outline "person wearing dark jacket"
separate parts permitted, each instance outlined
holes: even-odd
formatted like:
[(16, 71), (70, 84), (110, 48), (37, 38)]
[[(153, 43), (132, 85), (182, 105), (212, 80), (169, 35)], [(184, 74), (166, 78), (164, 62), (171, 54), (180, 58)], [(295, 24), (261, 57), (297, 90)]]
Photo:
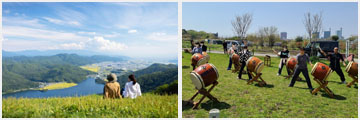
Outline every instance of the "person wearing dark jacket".
[(326, 54), (320, 47), (320, 50), (323, 55), (328, 57), (330, 61), (330, 65), (329, 67), (338, 74), (341, 80), (341, 83), (346, 84), (345, 78), (343, 73), (341, 69), (340, 62), (341, 60), (344, 66), (346, 66), (345, 62), (342, 56), (338, 51), (338, 49), (336, 46), (334, 49), (334, 53), (330, 54)]
[(202, 50), (202, 52), (206, 52), (207, 51), (207, 47), (204, 43), (204, 41), (201, 41), (200, 43)]
[[(277, 74), (278, 76), (281, 75), (282, 69), (284, 65), (286, 66), (287, 59), (290, 57), (290, 54), (287, 48), (287, 46), (284, 46), (282, 51), (278, 52), (274, 50), (273, 50), (275, 54), (277, 54), (280, 58), (279, 69)], [(290, 74), (290, 72), (289, 68), (286, 67), (288, 75)]]

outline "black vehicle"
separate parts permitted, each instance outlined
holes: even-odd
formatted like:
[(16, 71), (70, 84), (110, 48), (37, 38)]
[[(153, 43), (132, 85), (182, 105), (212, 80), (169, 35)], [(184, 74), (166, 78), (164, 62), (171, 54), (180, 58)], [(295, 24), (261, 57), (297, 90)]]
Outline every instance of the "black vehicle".
[(305, 48), (305, 53), (307, 53), (310, 57), (311, 48), (314, 47), (315, 47), (316, 51), (315, 55), (321, 57), (326, 57), (324, 56), (320, 53), (318, 48), (320, 47), (325, 53), (333, 53), (334, 51), (333, 52), (334, 47), (339, 47), (339, 42), (337, 41), (314, 41), (316, 42), (312, 42), (308, 44)]

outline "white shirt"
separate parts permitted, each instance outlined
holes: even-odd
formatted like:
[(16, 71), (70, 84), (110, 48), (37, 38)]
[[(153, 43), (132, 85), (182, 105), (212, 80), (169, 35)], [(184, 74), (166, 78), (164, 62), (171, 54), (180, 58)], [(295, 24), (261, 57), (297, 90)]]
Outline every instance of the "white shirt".
[(141, 91), (140, 86), (137, 82), (134, 86), (132, 81), (130, 81), (129, 83), (128, 81), (125, 85), (125, 89), (123, 95), (124, 93), (124, 97), (129, 97), (133, 99), (137, 97), (137, 96), (141, 96)]

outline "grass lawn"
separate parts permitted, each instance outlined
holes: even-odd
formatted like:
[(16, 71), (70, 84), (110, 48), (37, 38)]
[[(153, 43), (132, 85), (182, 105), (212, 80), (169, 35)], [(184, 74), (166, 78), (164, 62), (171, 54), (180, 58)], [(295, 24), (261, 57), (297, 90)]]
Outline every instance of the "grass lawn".
[(163, 96), (151, 94), (142, 94), (144, 95), (135, 99), (103, 99), (102, 95), (92, 95), (80, 97), (49, 98), (10, 98), (2, 99), (2, 117), (5, 118), (156, 118), (160, 117), (171, 118), (177, 117), (178, 113), (178, 99), (177, 95)]
[(70, 83), (63, 82), (59, 83), (56, 83), (46, 86), (42, 88), (39, 89), (41, 90), (50, 90), (61, 89), (75, 86), (78, 84), (74, 83)]
[[(317, 93), (319, 95), (311, 95), (305, 81), (297, 81), (294, 87), (288, 87), (291, 79), (286, 79), (282, 76), (277, 76), (279, 58), (272, 58), (271, 63), (272, 67), (264, 67), (262, 78), (269, 84), (264, 87), (259, 87), (255, 81), (252, 85), (247, 85), (245, 80), (238, 80), (236, 74), (226, 70), (228, 65), (229, 60), (228, 55), (220, 54), (210, 54), (210, 63), (214, 64), (217, 68), (220, 76), (218, 80), (219, 84), (215, 87), (211, 93), (213, 95), (221, 102), (217, 103), (210, 101), (207, 97), (200, 106), (198, 110), (192, 110), (190, 105), (185, 105), (185, 101), (189, 99), (194, 95), (196, 91), (190, 79), (189, 73), (193, 70), (190, 64), (191, 54), (187, 53), (182, 53), (184, 57), (182, 59), (182, 94), (183, 104), (182, 109), (183, 117), (189, 118), (196, 117), (200, 117), (204, 118), (208, 117), (210, 109), (215, 108), (220, 109), (220, 117), (226, 118), (311, 118), (358, 118), (358, 88), (353, 86), (349, 88), (344, 84), (340, 84), (340, 77), (335, 72), (331, 73), (328, 79), (329, 83), (328, 87), (335, 93), (335, 98), (330, 98), (323, 90)], [(313, 79), (312, 75), (310, 75), (311, 68), (309, 64), (308, 68), (313, 88), (315, 88), (319, 86)], [(353, 81), (352, 80), (345, 71), (345, 67), (342, 68), (347, 82)], [(286, 68), (282, 70), (282, 75), (286, 75)], [(197, 96), (194, 101), (198, 101), (201, 96)], [(243, 74), (243, 78), (248, 78), (246, 74)], [(263, 57), (257, 57), (259, 58), (263, 60)], [(324, 62), (328, 64), (328, 61), (322, 61)], [(300, 77), (304, 78), (302, 74)]]

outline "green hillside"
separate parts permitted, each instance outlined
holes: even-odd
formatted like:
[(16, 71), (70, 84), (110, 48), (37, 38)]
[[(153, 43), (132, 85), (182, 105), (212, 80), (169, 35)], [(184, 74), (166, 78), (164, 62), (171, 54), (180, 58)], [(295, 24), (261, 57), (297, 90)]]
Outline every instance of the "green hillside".
[(158, 87), (165, 84), (169, 84), (176, 80), (178, 80), (178, 69), (177, 65), (171, 64), (167, 64), (169, 65), (156, 63), (144, 69), (139, 70), (132, 73), (128, 73), (124, 75), (118, 77), (118, 80), (122, 88), (123, 88), (126, 82), (128, 82), (128, 75), (130, 74), (134, 74), (136, 77), (137, 82), (140, 84), (142, 92), (147, 92), (155, 90)]
[(31, 88), (35, 88), (39, 86), (40, 82), (61, 82), (78, 83), (86, 79), (86, 75), (93, 73), (82, 69), (78, 66), (82, 65), (100, 62), (105, 61), (121, 61), (122, 59), (117, 57), (97, 56), (93, 56), (89, 57), (85, 56), (81, 56), (74, 54), (59, 54), (52, 56), (39, 56), (31, 57), (23, 56), (5, 57), (3, 58), (2, 69), (3, 78), (2, 79), (2, 93), (17, 91), (15, 90), (25, 90)]
[(103, 99), (101, 95), (94, 95), (79, 97), (50, 98), (19, 98), (21, 99), (12, 98), (2, 99), (2, 117), (5, 118), (160, 118), (172, 118), (177, 117), (178, 113), (178, 105), (177, 101), (178, 99), (177, 95), (173, 95), (169, 96), (165, 95), (163, 96), (151, 94), (142, 94), (144, 95), (135, 99)]
[[(185, 101), (191, 98), (196, 91), (189, 77), (189, 72), (193, 69), (190, 66), (190, 60), (191, 54), (183, 53), (184, 58), (182, 60), (182, 96), (183, 104), (182, 109), (183, 117), (208, 117), (210, 109), (215, 108), (220, 109), (220, 117), (237, 118), (310, 118), (358, 118), (358, 88), (347, 88), (345, 84), (340, 84), (340, 77), (334, 72), (328, 77), (329, 83), (328, 87), (336, 94), (335, 98), (331, 98), (323, 91), (319, 92), (316, 96), (310, 94), (305, 81), (297, 81), (294, 87), (288, 87), (290, 80), (286, 79), (282, 76), (277, 76), (279, 58), (271, 58), (272, 67), (264, 67), (262, 77), (269, 85), (265, 87), (260, 87), (256, 84), (247, 85), (245, 80), (238, 80), (237, 75), (226, 70), (228, 65), (228, 55), (220, 54), (210, 54), (211, 58), (210, 63), (213, 63), (217, 67), (220, 76), (218, 80), (219, 84), (210, 93), (219, 99), (220, 103), (211, 102), (207, 97), (200, 106), (198, 110), (192, 110), (190, 105), (185, 105)], [(343, 68), (347, 83), (353, 80), (345, 73), (345, 66)], [(313, 78), (310, 74), (311, 81), (314, 88), (319, 86), (313, 79)], [(286, 75), (286, 70), (283, 68), (282, 75)], [(245, 73), (242, 77), (247, 79), (248, 77)], [(199, 95), (195, 100), (196, 101), (200, 99)], [(258, 58), (263, 60), (263, 56)], [(324, 62), (328, 64), (327, 60), (322, 62)], [(309, 71), (311, 68), (309, 64)], [(300, 77), (304, 78), (301, 74)]]

